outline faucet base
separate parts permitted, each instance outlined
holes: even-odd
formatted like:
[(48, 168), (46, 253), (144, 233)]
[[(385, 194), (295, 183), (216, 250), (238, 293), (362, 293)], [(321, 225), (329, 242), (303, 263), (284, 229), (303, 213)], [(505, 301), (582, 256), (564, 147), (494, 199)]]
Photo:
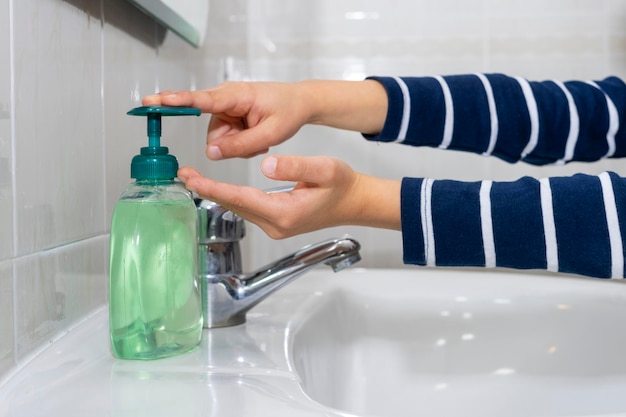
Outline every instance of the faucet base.
[(209, 329), (214, 328), (234, 326), (245, 323), (247, 310), (233, 311), (234, 305), (238, 304), (236, 295), (233, 294), (234, 290), (228, 283), (234, 279), (229, 275), (210, 275), (200, 276), (200, 284), (203, 318), (203, 328)]

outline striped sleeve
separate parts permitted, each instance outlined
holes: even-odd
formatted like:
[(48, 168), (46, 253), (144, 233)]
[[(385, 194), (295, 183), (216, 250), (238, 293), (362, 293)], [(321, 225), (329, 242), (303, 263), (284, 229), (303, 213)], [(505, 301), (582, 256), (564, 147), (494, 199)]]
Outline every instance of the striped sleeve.
[(547, 270), (603, 278), (625, 278), (623, 237), (626, 233), (626, 180), (613, 173), (603, 173), (598, 176), (580, 174), (569, 177), (538, 179), (526, 177), (513, 182), (468, 182), (405, 178), (402, 183), (401, 210), (405, 263), (434, 266), (473, 266)]
[(599, 81), (554, 81), (532, 82), (519, 77), (512, 77), (500, 74), (468, 74), (466, 75), (425, 77), (369, 77), (383, 84), (388, 94), (388, 112), (385, 124), (378, 135), (365, 135), (368, 140), (401, 143), (414, 146), (426, 146), (465, 151), (494, 156), (510, 162), (523, 161), (536, 165), (563, 164), (573, 161), (592, 161), (607, 157), (626, 157), (626, 85), (615, 76)]

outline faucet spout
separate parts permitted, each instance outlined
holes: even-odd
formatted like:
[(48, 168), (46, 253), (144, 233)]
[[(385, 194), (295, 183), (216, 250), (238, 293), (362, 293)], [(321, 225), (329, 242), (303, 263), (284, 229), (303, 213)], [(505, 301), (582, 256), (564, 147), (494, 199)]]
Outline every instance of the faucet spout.
[[(321, 264), (328, 264), (336, 273), (360, 260), (360, 244), (355, 240), (348, 237), (328, 240), (312, 245), (306, 246), (290, 255), (275, 261), (251, 273), (243, 273), (239, 241), (245, 236), (245, 224), (243, 218), (215, 203), (208, 200), (196, 199), (199, 230), (199, 272), (205, 328), (221, 327), (237, 325), (245, 322), (247, 312), (266, 297), (311, 269)], [(289, 192), (288, 187), (277, 190), (270, 190), (267, 192)]]
[(359, 252), (361, 246), (355, 239), (347, 238), (332, 239), (304, 247), (294, 253), (265, 266), (253, 272), (244, 274), (206, 274), (201, 276), (205, 309), (205, 327), (211, 328), (237, 325), (245, 322), (245, 315), (249, 310), (268, 296), (303, 274), (315, 267), (322, 264), (328, 265), (337, 272), (361, 260)]
[(361, 260), (359, 252), (360, 246), (354, 239), (348, 238), (332, 239), (315, 244), (307, 246), (290, 255), (285, 257), (240, 278), (242, 296), (252, 302), (257, 299), (262, 299), (287, 283), (311, 269), (323, 263), (330, 266), (336, 272)]

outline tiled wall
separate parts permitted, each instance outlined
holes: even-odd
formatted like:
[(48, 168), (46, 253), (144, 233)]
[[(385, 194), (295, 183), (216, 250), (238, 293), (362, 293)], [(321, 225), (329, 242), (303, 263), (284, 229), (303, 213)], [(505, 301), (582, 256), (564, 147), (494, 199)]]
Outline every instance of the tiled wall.
[[(601, 78), (609, 74), (626, 76), (626, 3), (622, 0), (373, 0), (211, 0), (207, 44), (197, 51), (153, 22), (123, 0), (0, 0), (0, 377), (106, 302), (107, 235), (111, 213), (119, 191), (128, 183), (128, 162), (144, 141), (143, 120), (124, 116), (128, 109), (139, 104), (140, 97), (155, 90), (211, 87), (224, 78), (287, 81), (313, 77), (358, 79), (368, 74), (425, 75), (482, 71), (503, 72), (535, 79)], [(513, 179), (526, 174), (544, 176), (578, 171), (593, 172), (609, 169), (626, 174), (621, 161), (543, 169), (460, 153), (368, 143), (357, 134), (309, 126), (273, 153), (328, 154), (347, 160), (357, 170), (384, 177), (423, 176), (472, 180), (482, 178)], [(364, 266), (401, 266), (400, 233), (359, 228), (338, 228), (272, 243), (256, 227), (250, 227), (245, 249), (247, 266), (259, 266), (304, 244), (349, 232), (363, 243)], [(208, 162), (204, 157), (204, 135), (208, 117), (166, 121), (163, 139), (183, 164), (192, 164), (214, 178), (266, 187), (272, 185), (258, 172), (259, 157), (248, 161)]]
[[(248, 78), (255, 79), (295, 80), (311, 77), (359, 79), (366, 75), (425, 75), (482, 72), (501, 72), (537, 80), (550, 79), (599, 79), (611, 74), (626, 77), (626, 2), (618, 0), (323, 0), (302, 3), (289, 0), (250, 0), (249, 5), (250, 58), (247, 64)], [(278, 153), (329, 154), (348, 161), (355, 169), (371, 174), (398, 179), (407, 176), (474, 180), (487, 178), (509, 180), (525, 175), (542, 177), (583, 171), (593, 173), (609, 169), (626, 174), (623, 161), (571, 165), (559, 168), (537, 168), (522, 164), (511, 165), (495, 159), (449, 151), (409, 148), (403, 145), (366, 143), (358, 134), (335, 131), (319, 127), (302, 129), (296, 138), (273, 150)], [(348, 232), (358, 238), (364, 246), (363, 266), (402, 266), (400, 233), (359, 228), (338, 228), (269, 244), (264, 235), (254, 228), (251, 232), (254, 250), (252, 263), (259, 264), (304, 244)], [(250, 164), (250, 182), (263, 187), (272, 185), (259, 174), (258, 158)]]
[[(234, 22), (230, 17), (245, 14), (246, 4), (241, 1), (215, 1), (211, 8), (208, 41), (202, 49), (195, 49), (158, 25), (125, 0), (0, 0), (0, 378), (95, 310), (104, 306), (107, 296), (108, 231), (113, 207), (121, 190), (128, 184), (130, 159), (145, 142), (145, 120), (124, 115), (127, 110), (140, 104), (141, 97), (158, 89), (186, 89), (214, 85), (222, 79), (225, 53), (239, 59), (246, 54), (246, 31), (244, 18)], [(210, 166), (204, 156), (204, 140), (208, 116), (197, 118), (165, 119), (164, 141), (181, 164), (199, 166), (207, 175), (242, 182), (247, 178), (245, 162), (227, 162)]]

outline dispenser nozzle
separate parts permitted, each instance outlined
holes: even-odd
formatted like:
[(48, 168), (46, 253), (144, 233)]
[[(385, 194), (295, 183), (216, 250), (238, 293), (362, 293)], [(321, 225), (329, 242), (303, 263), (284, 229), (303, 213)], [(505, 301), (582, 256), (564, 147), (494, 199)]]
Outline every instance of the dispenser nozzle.
[(146, 116), (148, 117), (147, 130), (148, 137), (149, 141), (149, 147), (160, 147), (161, 127), (161, 114), (157, 113), (150, 113)]
[(200, 109), (185, 107), (151, 106), (144, 106), (132, 109), (126, 113), (129, 115), (142, 116), (147, 116), (147, 124), (148, 146), (141, 148), (141, 154), (134, 157), (131, 166), (131, 177), (139, 179), (170, 179), (175, 177), (178, 169), (178, 163), (175, 156), (168, 154), (168, 148), (160, 146), (161, 131), (161, 120), (162, 116), (179, 116), (192, 115), (199, 116), (201, 113)]

